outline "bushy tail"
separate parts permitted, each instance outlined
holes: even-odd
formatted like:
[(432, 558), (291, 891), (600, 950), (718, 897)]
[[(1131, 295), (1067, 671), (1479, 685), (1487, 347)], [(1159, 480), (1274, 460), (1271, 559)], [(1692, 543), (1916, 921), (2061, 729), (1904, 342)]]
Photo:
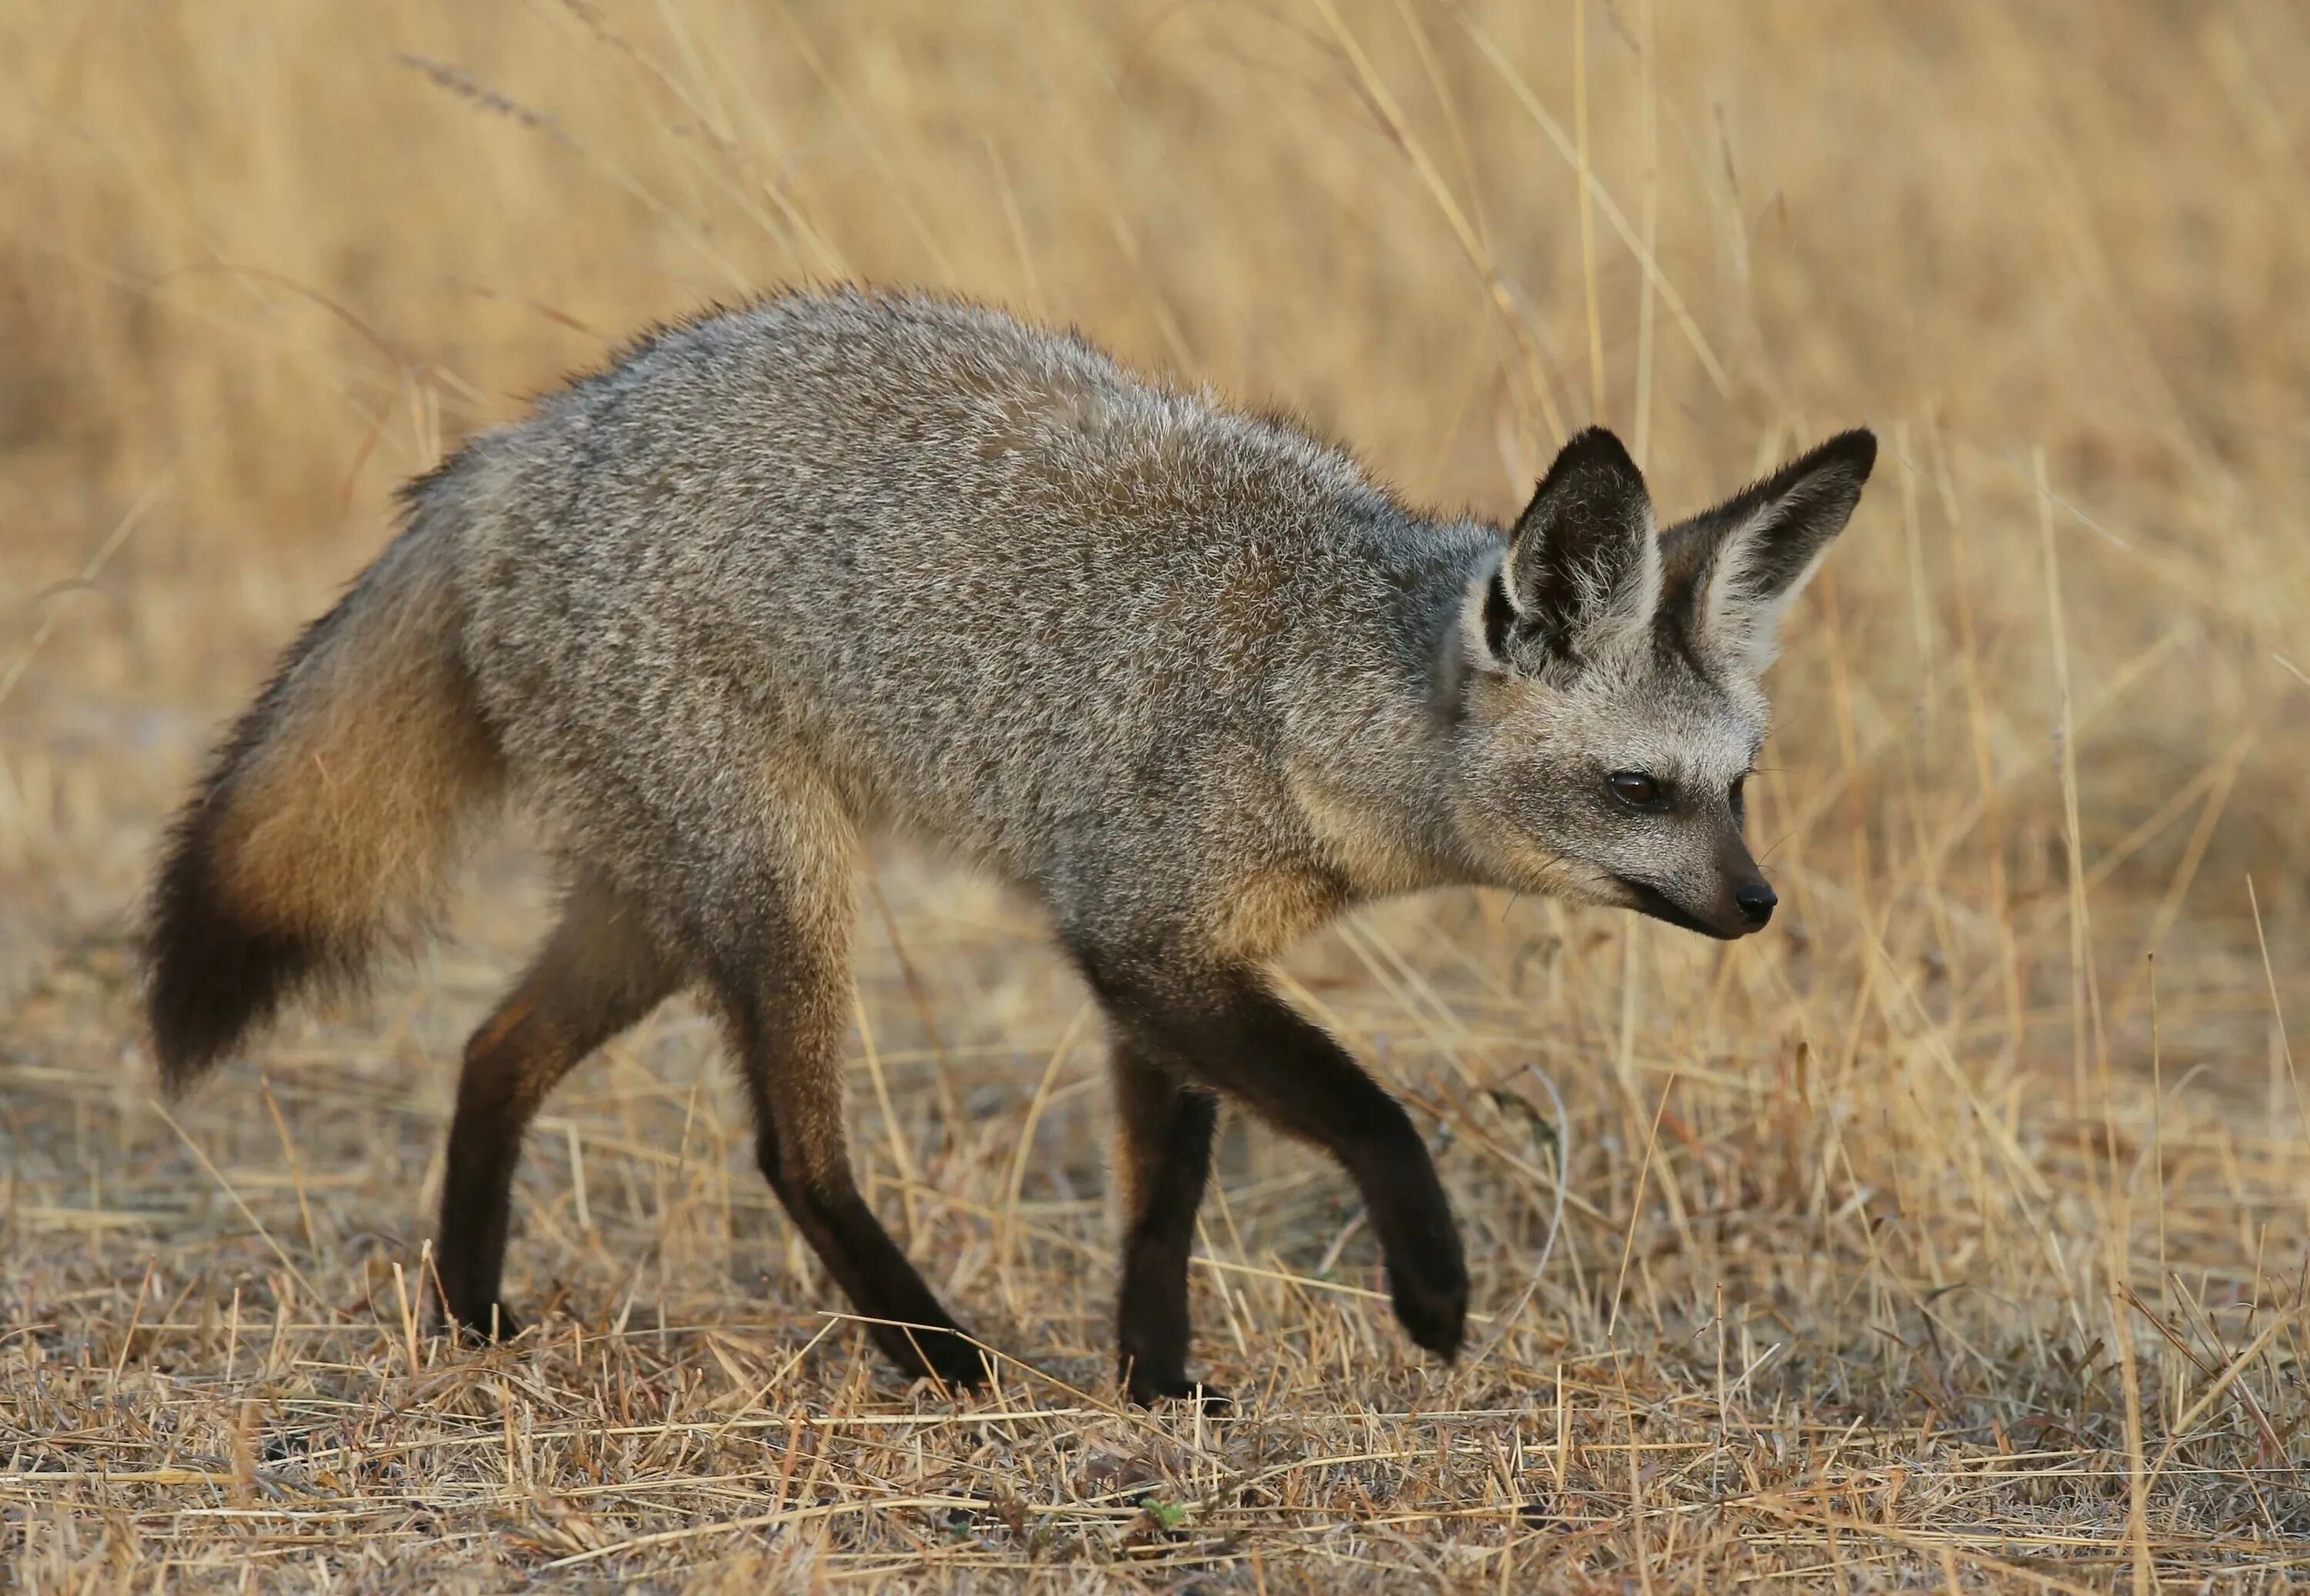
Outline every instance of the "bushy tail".
[(147, 958), (146, 1010), (165, 1090), (178, 1093), (205, 1072), (250, 1029), (313, 980), (356, 976), (383, 944), (419, 928), (437, 899), (464, 823), (500, 790), (501, 758), (478, 708), (458, 644), (463, 612), (451, 575), (456, 525), (421, 504), (414, 521), (330, 612), (313, 624), (287, 653), (271, 682), (223, 743), (199, 789), (175, 822), (152, 895)]

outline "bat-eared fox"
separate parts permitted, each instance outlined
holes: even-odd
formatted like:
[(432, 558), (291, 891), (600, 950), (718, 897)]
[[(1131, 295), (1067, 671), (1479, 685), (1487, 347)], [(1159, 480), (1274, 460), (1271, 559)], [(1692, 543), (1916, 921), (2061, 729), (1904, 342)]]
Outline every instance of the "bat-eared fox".
[(525, 1124), (568, 1071), (677, 991), (703, 995), (742, 1067), (762, 1174), (896, 1366), (971, 1388), (989, 1369), (861, 1198), (845, 1149), (840, 1061), (850, 1018), (854, 879), (865, 837), (899, 832), (990, 872), (1039, 905), (1108, 1021), (1123, 1223), (1118, 1359), (1133, 1399), (1187, 1396), (1189, 1256), (1222, 1095), (1337, 1158), (1366, 1201), (1397, 1316), (1417, 1344), (1448, 1357), (1461, 1346), (1469, 1288), (1460, 1237), (1426, 1146), (1405, 1111), (1327, 1034), (1278, 998), (1264, 971), (1284, 947), (1358, 902), (1447, 884), (1481, 884), (1628, 908), (1721, 939), (1763, 928), (1776, 902), (1743, 839), (1742, 781), (1759, 749), (1777, 618), (1852, 514), (1875, 457), (1871, 433), (1845, 432), (1706, 513), (1660, 530), (1637, 464), (1607, 430), (1567, 443), (1512, 528), (1417, 513), (1303, 430), (1130, 372), (1079, 338), (1032, 330), (991, 309), (904, 294), (794, 293), (663, 331), (409, 486), (400, 535), (289, 651), (176, 822), (153, 895), (147, 1002), (164, 1083), (183, 1089), (304, 985), (347, 977), (423, 929), (464, 841), (508, 801), (538, 816), (562, 872), (561, 916), (528, 969), (466, 1045), (449, 1141), (437, 1252), (443, 1308), (469, 1331), (515, 1327), (499, 1296), (512, 1177)]

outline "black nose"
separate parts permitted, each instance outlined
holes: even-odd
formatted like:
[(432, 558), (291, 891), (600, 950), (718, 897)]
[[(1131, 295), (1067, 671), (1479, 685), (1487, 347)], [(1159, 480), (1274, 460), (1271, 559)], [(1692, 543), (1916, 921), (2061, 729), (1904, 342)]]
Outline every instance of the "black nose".
[(1759, 929), (1766, 925), (1771, 917), (1777, 902), (1777, 896), (1769, 886), (1760, 881), (1740, 888), (1734, 894), (1734, 902), (1745, 924), (1751, 929)]

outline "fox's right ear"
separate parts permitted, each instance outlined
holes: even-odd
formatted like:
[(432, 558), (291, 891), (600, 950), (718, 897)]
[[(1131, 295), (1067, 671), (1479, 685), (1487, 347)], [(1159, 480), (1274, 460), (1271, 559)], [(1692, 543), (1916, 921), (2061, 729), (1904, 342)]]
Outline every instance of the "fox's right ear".
[(1560, 451), (1511, 532), (1505, 559), (1482, 594), (1470, 640), (1496, 668), (1535, 674), (1571, 669), (1650, 627), (1661, 589), (1661, 568), (1651, 501), (1640, 472), (1616, 436), (1594, 426), (1574, 436)]

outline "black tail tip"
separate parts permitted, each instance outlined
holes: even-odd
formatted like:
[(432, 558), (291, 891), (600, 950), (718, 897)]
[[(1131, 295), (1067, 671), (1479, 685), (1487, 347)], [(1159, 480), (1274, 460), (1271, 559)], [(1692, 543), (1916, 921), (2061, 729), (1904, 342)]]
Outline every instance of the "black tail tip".
[(265, 929), (249, 923), (213, 879), (205, 827), (197, 818), (180, 830), (161, 869), (152, 906), (144, 994), (147, 1022), (164, 1094), (178, 1097), (217, 1063), (254, 1026), (269, 1017), (285, 997), (327, 962), (322, 944), (309, 934)]

